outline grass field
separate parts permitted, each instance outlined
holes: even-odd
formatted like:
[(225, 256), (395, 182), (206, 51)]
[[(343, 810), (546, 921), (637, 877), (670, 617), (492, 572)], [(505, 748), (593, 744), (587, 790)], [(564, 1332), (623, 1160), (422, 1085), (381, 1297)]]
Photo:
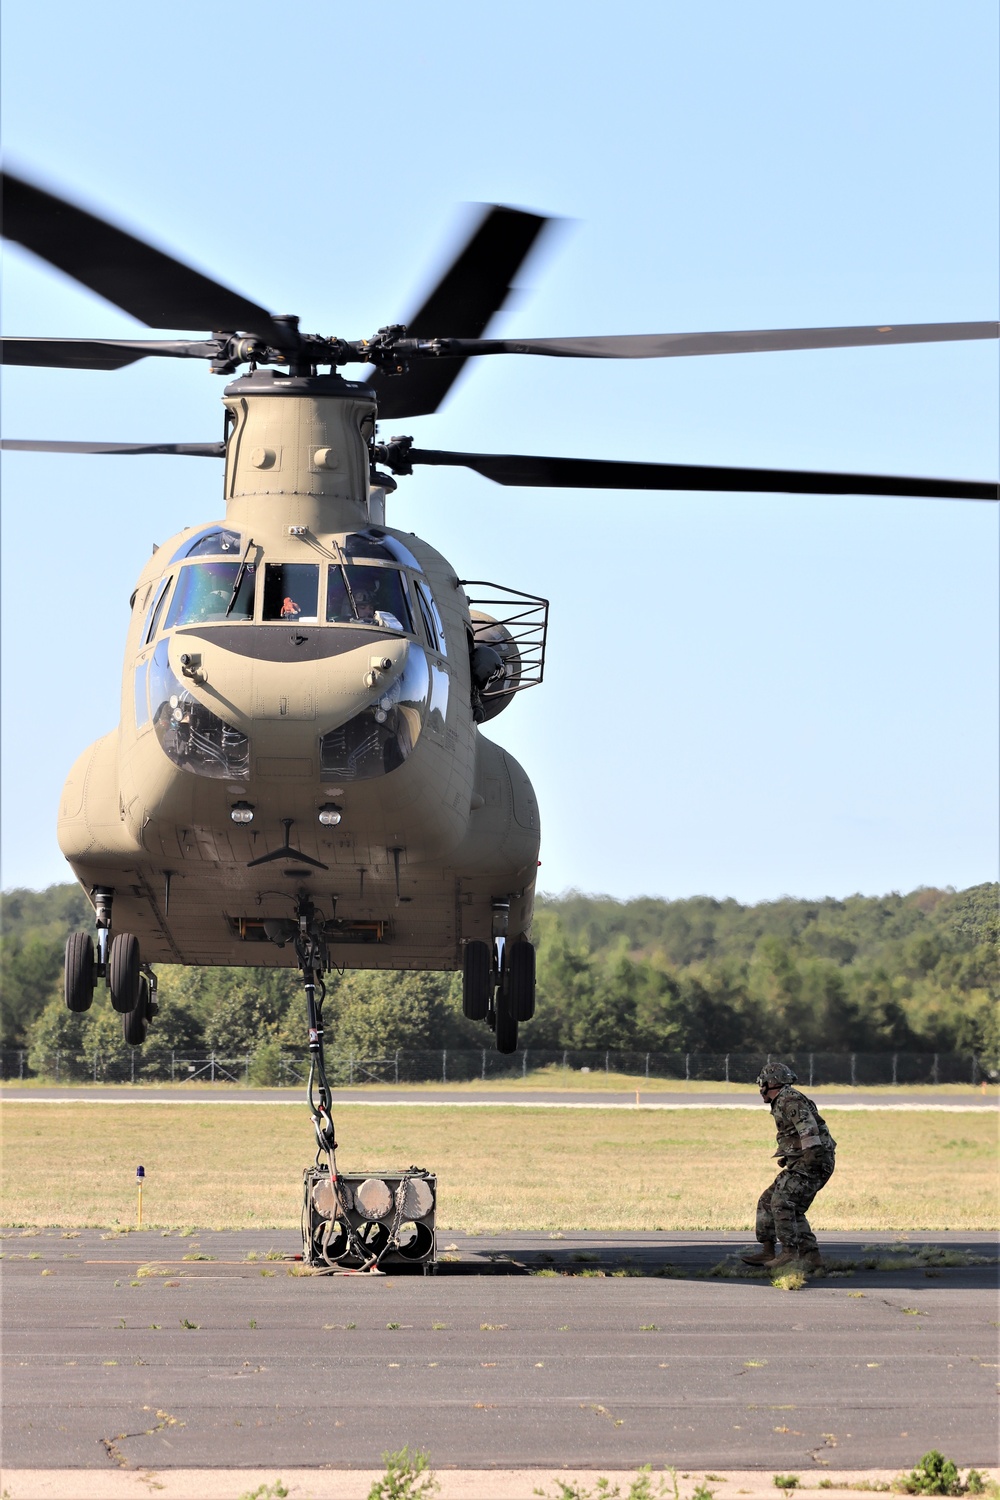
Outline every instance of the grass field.
[[(766, 1112), (571, 1111), (401, 1107), (388, 1110), (350, 1103), (336, 1111), (342, 1170), (398, 1168), (416, 1162), (439, 1176), (439, 1227), (475, 1231), (597, 1229), (750, 1229), (757, 1196), (774, 1174), (772, 1130)], [(313, 1136), (306, 1111), (280, 1105), (31, 1104), (6, 1101), (1, 1110), (4, 1165), (0, 1220), (9, 1226), (125, 1227), (135, 1222), (135, 1165), (145, 1166), (144, 1222), (149, 1228), (290, 1228), (299, 1226), (302, 1169), (314, 1160)], [(886, 1112), (830, 1113), (829, 1124), (839, 1144), (837, 1173), (816, 1202), (811, 1217), (816, 1230), (992, 1229), (998, 1223), (997, 1122), (993, 1113)]]

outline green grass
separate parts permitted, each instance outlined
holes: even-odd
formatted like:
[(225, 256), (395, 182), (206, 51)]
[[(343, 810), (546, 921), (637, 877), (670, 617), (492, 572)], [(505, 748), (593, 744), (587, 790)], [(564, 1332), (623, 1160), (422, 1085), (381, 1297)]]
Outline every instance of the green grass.
[[(385, 1168), (417, 1162), (439, 1175), (439, 1227), (486, 1232), (525, 1229), (675, 1229), (750, 1230), (756, 1198), (774, 1174), (772, 1129), (766, 1112), (700, 1111), (671, 1114), (489, 1107), (470, 1112), (415, 1105), (388, 1110), (351, 1103), (336, 1110), (341, 1170)], [(306, 1110), (277, 1106), (33, 1104), (7, 1100), (2, 1107), (5, 1168), (0, 1219), (13, 1225), (128, 1226), (135, 1218), (134, 1163), (145, 1164), (144, 1223), (147, 1228), (214, 1227), (298, 1228), (302, 1169), (314, 1159), (314, 1139)], [(931, 1111), (877, 1112), (836, 1115), (831, 1123), (839, 1143), (837, 1171), (809, 1215), (818, 1230), (990, 1229), (997, 1220), (997, 1129), (993, 1111), (957, 1117)], [(67, 1169), (53, 1175), (50, 1162), (56, 1142)]]

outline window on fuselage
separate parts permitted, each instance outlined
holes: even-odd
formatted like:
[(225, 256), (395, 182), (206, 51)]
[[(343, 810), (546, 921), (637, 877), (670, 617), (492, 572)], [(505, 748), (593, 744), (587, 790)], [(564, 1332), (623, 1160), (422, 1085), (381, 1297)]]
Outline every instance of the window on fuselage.
[(311, 563), (266, 563), (265, 569), (262, 617), (264, 621), (292, 623), (301, 622), (316, 623), (318, 616), (319, 566)]
[(349, 564), (342, 566), (330, 563), (328, 574), (326, 620), (331, 623), (364, 623), (379, 624), (408, 633), (414, 633), (404, 576), (395, 568)]
[[(255, 569), (247, 564), (240, 577), (241, 564), (237, 561), (191, 563), (180, 569), (166, 621), (166, 627), (211, 622), (235, 622), (251, 620), (253, 616)], [(239, 588), (233, 601), (233, 592), (239, 576)]]
[(421, 580), (417, 580), (416, 586), (420, 610), (429, 643), (440, 655), (446, 656), (445, 634), (439, 611), (427, 585)]

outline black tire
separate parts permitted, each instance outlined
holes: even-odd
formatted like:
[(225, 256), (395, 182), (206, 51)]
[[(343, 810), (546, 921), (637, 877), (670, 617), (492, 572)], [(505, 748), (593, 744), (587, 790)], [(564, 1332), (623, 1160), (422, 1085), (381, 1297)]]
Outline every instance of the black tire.
[(68, 937), (65, 950), (65, 974), (64, 991), (66, 1005), (71, 1012), (80, 1013), (88, 1011), (93, 1001), (95, 986), (95, 963), (93, 942), (89, 934), (76, 932)]
[(144, 976), (140, 976), (139, 997), (137, 1005), (130, 1011), (122, 1014), (122, 1024), (124, 1040), (130, 1046), (135, 1047), (141, 1045), (146, 1040), (149, 1005), (149, 986)]
[(509, 945), (508, 954), (507, 989), (511, 1013), (519, 1023), (531, 1020), (535, 1010), (535, 949), (529, 941), (519, 940)]
[(131, 933), (119, 933), (112, 940), (108, 960), (108, 979), (112, 1005), (121, 1014), (135, 1011), (140, 999), (141, 960), (138, 939)]
[(496, 1009), (496, 1050), (502, 1054), (511, 1054), (517, 1051), (518, 1023), (510, 1009), (507, 997), (501, 994), (497, 996)]
[(466, 1018), (478, 1021), (486, 1018), (492, 993), (491, 957), (489, 944), (474, 939), (465, 945), (463, 964), (463, 1011)]

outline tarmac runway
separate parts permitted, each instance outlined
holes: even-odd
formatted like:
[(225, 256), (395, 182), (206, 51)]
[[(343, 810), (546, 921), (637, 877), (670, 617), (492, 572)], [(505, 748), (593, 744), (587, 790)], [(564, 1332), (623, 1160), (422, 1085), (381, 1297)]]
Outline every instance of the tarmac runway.
[(3, 1237), (4, 1460), (9, 1470), (125, 1470), (375, 1468), (386, 1449), (423, 1447), (440, 1470), (624, 1469), (647, 1463), (687, 1470), (908, 1467), (934, 1447), (964, 1466), (996, 1464), (997, 1319), (995, 1240), (987, 1234), (910, 1234), (910, 1249), (930, 1244), (989, 1258), (991, 1263), (881, 1271), (869, 1267), (899, 1236), (826, 1235), (827, 1256), (853, 1262), (794, 1291), (709, 1273), (747, 1241), (737, 1235), (579, 1233), (441, 1237), (439, 1274), (317, 1277), (289, 1259), (301, 1246), (285, 1232), (203, 1232), (194, 1236), (12, 1230)]
[[(408, 1088), (405, 1084), (384, 1087), (337, 1088), (333, 1093), (337, 1102), (388, 1106), (417, 1105), (432, 1107), (478, 1107), (487, 1106), (610, 1109), (636, 1109), (636, 1093), (598, 1090), (508, 1089), (477, 1085), (463, 1088)], [(0, 1099), (12, 1102), (82, 1102), (147, 1103), (282, 1104), (302, 1107), (302, 1088), (257, 1088), (233, 1086), (176, 1085), (172, 1086), (90, 1085), (76, 1084), (71, 1087), (33, 1086), (0, 1089)], [(821, 1088), (808, 1091), (822, 1111), (869, 1109), (927, 1109), (960, 1112), (1000, 1109), (1000, 1095), (995, 1090), (984, 1095), (970, 1087), (961, 1093), (942, 1092), (937, 1094), (900, 1087), (889, 1094), (860, 1089), (829, 1094)], [(744, 1094), (712, 1091), (710, 1087), (703, 1092), (639, 1091), (639, 1106), (645, 1109), (764, 1109), (756, 1089), (748, 1087)]]

